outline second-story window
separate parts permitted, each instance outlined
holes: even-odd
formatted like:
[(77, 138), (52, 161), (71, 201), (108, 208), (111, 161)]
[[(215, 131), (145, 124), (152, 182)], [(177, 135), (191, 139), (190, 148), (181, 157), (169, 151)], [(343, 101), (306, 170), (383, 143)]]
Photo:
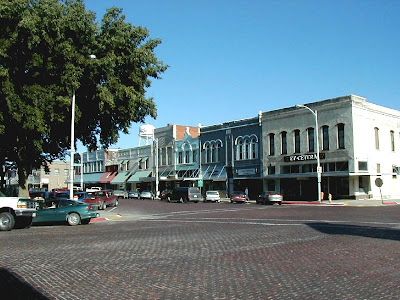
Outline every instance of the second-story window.
[(275, 134), (271, 133), (267, 136), (269, 136), (269, 154), (270, 156), (274, 156), (275, 154)]
[(342, 123), (338, 124), (338, 148), (341, 149), (345, 149), (345, 134), (344, 129), (345, 131), (344, 125), (345, 124)]
[(59, 172), (60, 173), (58, 168), (57, 167), (54, 171), (54, 175), (57, 176), (59, 176)]
[(190, 151), (186, 150), (185, 151), (185, 159), (184, 163), (188, 164), (189, 162), (190, 164)]
[(391, 145), (391, 151), (393, 151), (394, 153), (395, 149), (395, 144), (394, 131), (390, 131)]
[(288, 132), (285, 131), (281, 132), (281, 154), (287, 154), (287, 133)]
[(329, 126), (324, 125), (323, 127), (322, 125), (322, 139), (323, 141), (322, 146), (322, 150), (329, 150)]
[(251, 140), (251, 153), (252, 157), (250, 158), (254, 159), (258, 158), (258, 145), (257, 140), (254, 136)]
[(375, 146), (376, 150), (379, 150), (380, 146), (379, 148), (379, 128), (375, 127), (374, 129), (375, 133)]
[(308, 137), (308, 150), (309, 152), (313, 152), (315, 151), (314, 142), (314, 136), (315, 132), (314, 128), (311, 127), (307, 129)]
[(197, 150), (193, 150), (192, 153), (192, 159), (193, 163), (197, 163), (197, 155), (198, 151)]
[(183, 162), (183, 153), (184, 152), (180, 151), (178, 153), (178, 164), (182, 164)]
[(294, 129), (294, 152), (296, 153), (300, 153), (300, 130), (296, 129), (295, 131)]

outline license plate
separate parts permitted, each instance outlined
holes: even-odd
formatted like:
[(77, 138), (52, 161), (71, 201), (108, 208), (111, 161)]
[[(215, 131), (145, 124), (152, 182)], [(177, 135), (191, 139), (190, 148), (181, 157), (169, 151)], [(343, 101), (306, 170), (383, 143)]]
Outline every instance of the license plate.
[(197, 198), (197, 195), (194, 195), (194, 198)]

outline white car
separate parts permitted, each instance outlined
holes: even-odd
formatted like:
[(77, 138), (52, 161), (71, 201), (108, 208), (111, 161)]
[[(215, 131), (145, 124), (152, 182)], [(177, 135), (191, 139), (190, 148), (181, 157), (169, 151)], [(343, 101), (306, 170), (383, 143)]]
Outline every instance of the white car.
[(206, 198), (205, 196), (204, 202), (210, 201), (215, 202), (220, 202), (220, 196), (218, 191), (207, 191), (206, 194)]

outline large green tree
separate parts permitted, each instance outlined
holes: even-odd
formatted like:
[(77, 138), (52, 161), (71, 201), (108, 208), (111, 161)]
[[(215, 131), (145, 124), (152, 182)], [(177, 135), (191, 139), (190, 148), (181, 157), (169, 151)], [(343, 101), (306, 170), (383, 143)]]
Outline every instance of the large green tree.
[[(71, 105), (73, 90), (76, 92), (75, 137), (91, 150), (99, 146), (106, 148), (117, 141), (120, 132), (127, 133), (132, 122), (142, 122), (146, 116), (156, 117), (156, 107), (152, 98), (146, 97), (146, 90), (150, 85), (150, 78), (158, 78), (168, 67), (155, 56), (154, 49), (162, 42), (158, 39), (150, 39), (148, 29), (127, 23), (121, 9), (115, 8), (108, 9), (100, 22), (96, 22), (94, 13), (86, 10), (83, 1), (75, 0), (0, 0), (0, 167), (6, 161), (13, 161), (18, 167), (20, 188), (25, 189), (26, 179), (31, 170), (54, 160), (64, 158), (68, 153), (70, 142)], [(95, 55), (96, 59), (90, 60), (88, 55)]]

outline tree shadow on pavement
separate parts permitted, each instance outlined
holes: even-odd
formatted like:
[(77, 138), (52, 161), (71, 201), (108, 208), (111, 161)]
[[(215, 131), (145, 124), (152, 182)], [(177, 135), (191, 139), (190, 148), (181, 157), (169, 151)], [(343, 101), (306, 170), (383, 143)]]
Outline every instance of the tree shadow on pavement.
[(400, 241), (400, 229), (398, 228), (377, 227), (367, 226), (362, 226), (342, 224), (324, 223), (305, 223), (309, 226), (314, 229), (326, 234), (358, 236), (372, 238), (393, 240)]
[(28, 283), (21, 278), (15, 274), (4, 268), (0, 268), (0, 290), (2, 295), (2, 299), (29, 300), (48, 300), (49, 298), (45, 296)]

